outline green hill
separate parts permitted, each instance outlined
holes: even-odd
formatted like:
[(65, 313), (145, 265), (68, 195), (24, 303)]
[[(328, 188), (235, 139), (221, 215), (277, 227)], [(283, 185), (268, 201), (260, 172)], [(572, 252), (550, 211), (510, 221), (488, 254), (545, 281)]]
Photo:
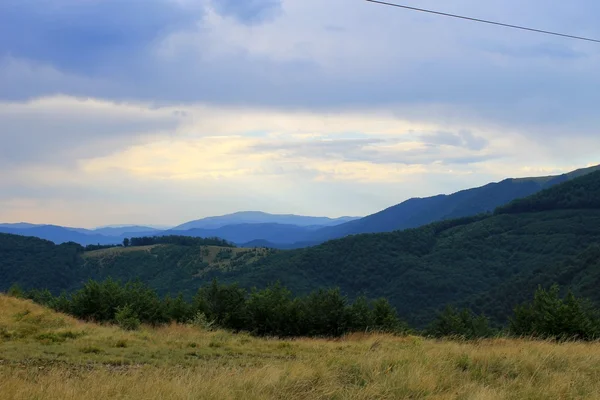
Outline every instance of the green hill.
[[(524, 198), (556, 185), (598, 170), (600, 165), (576, 170), (566, 174), (554, 176), (507, 179), (497, 183), (491, 183), (480, 187), (464, 190), (448, 195), (440, 195), (423, 198), (413, 198), (384, 210), (357, 220), (334, 226), (322, 228), (303, 240), (316, 244), (332, 239), (340, 238), (354, 234), (388, 232), (419, 227), (439, 221), (465, 217), (494, 211), (498, 207), (502, 206), (516, 199)], [(300, 242), (297, 247), (306, 247)]]
[(163, 294), (182, 292), (192, 295), (202, 283), (208, 273), (231, 273), (243, 267), (249, 267), (275, 250), (260, 248), (239, 248), (201, 245), (187, 246), (168, 244), (124, 248), (113, 248), (83, 253), (83, 268), (87, 277), (98, 280), (110, 277), (125, 281), (138, 279), (148, 284)]
[(69, 288), (73, 282), (80, 280), (81, 250), (81, 246), (71, 243), (56, 245), (52, 242), (41, 239), (0, 233), (0, 291), (8, 289), (12, 284), (17, 283), (26, 288), (47, 288), (53, 291), (58, 291)]
[(15, 283), (26, 289), (45, 288), (57, 293), (63, 290), (69, 291), (78, 288), (88, 279), (102, 280), (111, 277), (121, 281), (139, 280), (147, 283), (163, 294), (182, 291), (190, 296), (200, 286), (207, 273), (230, 273), (242, 267), (246, 267), (275, 252), (275, 250), (260, 248), (241, 248), (200, 244), (204, 240), (189, 238), (181, 244), (159, 244), (129, 247), (117, 247), (85, 252), (83, 247), (73, 243), (56, 245), (51, 242), (36, 238), (5, 234), (0, 234), (0, 291), (5, 291)]
[[(467, 304), (500, 320), (504, 319), (516, 302), (532, 293), (530, 282), (549, 284), (555, 281), (570, 286), (600, 303), (600, 295), (591, 290), (584, 290), (596, 274), (583, 262), (600, 241), (600, 171), (590, 174), (548, 189), (524, 200), (515, 202), (493, 215), (485, 215), (441, 222), (415, 229), (382, 234), (364, 234), (328, 242), (317, 247), (281, 253), (265, 259), (250, 268), (220, 275), (228, 281), (237, 281), (246, 286), (262, 286), (277, 280), (293, 290), (300, 293), (324, 286), (338, 286), (351, 297), (363, 293), (370, 297), (386, 296), (395, 305), (403, 318), (416, 325), (421, 325), (429, 321), (438, 309), (449, 303)], [(568, 274), (565, 265), (575, 265)]]
[(555, 186), (525, 199), (513, 202), (494, 213), (439, 222), (419, 228), (388, 233), (355, 235), (310, 248), (279, 252), (256, 249), (219, 248), (191, 242), (187, 245), (167, 244), (79, 253), (75, 245), (56, 246), (44, 241), (7, 235), (0, 235), (0, 273), (2, 289), (16, 281), (30, 287), (48, 287), (54, 290), (77, 288), (86, 278), (101, 279), (111, 277), (123, 280), (140, 279), (163, 294), (181, 292), (189, 295), (201, 285), (215, 277), (225, 282), (237, 282), (246, 287), (263, 287), (277, 280), (297, 294), (304, 294), (322, 287), (338, 287), (352, 299), (362, 293), (371, 298), (383, 296), (389, 299), (398, 310), (401, 317), (416, 326), (422, 326), (430, 321), (438, 310), (448, 304), (466, 305), (504, 322), (514, 305), (529, 297), (538, 284), (549, 285), (556, 282), (573, 288), (577, 294), (587, 296), (600, 305), (600, 295), (596, 289), (600, 280), (600, 172), (595, 172)]

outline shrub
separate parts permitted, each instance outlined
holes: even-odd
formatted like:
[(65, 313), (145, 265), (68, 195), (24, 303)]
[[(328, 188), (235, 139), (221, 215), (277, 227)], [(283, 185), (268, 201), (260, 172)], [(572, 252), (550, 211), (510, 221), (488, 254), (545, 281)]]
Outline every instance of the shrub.
[(347, 299), (341, 293), (339, 289), (322, 290), (321, 289), (302, 299), (301, 302), (303, 308), (302, 312), (304, 316), (302, 324), (306, 329), (306, 334), (312, 336), (340, 336), (347, 332)]
[(591, 340), (598, 338), (600, 331), (600, 319), (597, 312), (587, 300), (577, 298), (569, 291), (563, 299), (560, 298), (560, 290), (558, 285), (553, 285), (548, 291), (540, 287), (535, 292), (533, 302), (515, 307), (513, 316), (510, 320), (510, 332), (515, 335), (537, 337), (549, 339), (562, 340), (576, 339)]
[(7, 291), (7, 295), (17, 298), (23, 298), (25, 297), (25, 293), (21, 286), (17, 284), (13, 284)]
[(136, 330), (140, 328), (141, 323), (137, 315), (132, 308), (128, 305), (118, 308), (115, 314), (115, 320), (120, 327), (125, 330)]
[(300, 325), (299, 316), (299, 304), (292, 299), (291, 292), (278, 284), (261, 291), (253, 290), (246, 304), (247, 322), (248, 327), (254, 334), (261, 335), (284, 336), (294, 336), (299, 334)]
[(392, 333), (406, 330), (406, 328), (401, 324), (396, 312), (387, 299), (381, 298), (373, 302), (372, 321), (373, 319), (373, 328), (378, 331)]
[(194, 307), (197, 312), (204, 313), (209, 320), (213, 321), (221, 327), (238, 331), (246, 328), (245, 322), (246, 316), (245, 312), (246, 296), (246, 291), (236, 285), (221, 285), (215, 280), (208, 286), (202, 287), (197, 293), (194, 299)]
[(214, 329), (215, 321), (211, 320), (208, 319), (204, 313), (200, 312), (199, 312), (195, 314), (195, 316), (190, 320), (190, 324), (194, 326), (202, 329), (208, 331), (210, 331)]
[(458, 310), (448, 305), (444, 311), (440, 313), (427, 329), (426, 333), (431, 336), (438, 337), (459, 337), (465, 339), (473, 339), (493, 336), (494, 332), (489, 324), (489, 320), (483, 315), (478, 316), (474, 314), (468, 309)]

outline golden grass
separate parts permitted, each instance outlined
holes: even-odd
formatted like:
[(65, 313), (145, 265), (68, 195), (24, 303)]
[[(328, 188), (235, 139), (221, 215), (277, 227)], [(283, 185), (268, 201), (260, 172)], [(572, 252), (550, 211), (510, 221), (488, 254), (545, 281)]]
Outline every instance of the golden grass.
[(84, 323), (50, 311), (29, 302), (0, 296), (0, 399), (11, 399), (318, 399), (600, 399), (600, 343), (569, 343), (559, 344), (537, 341), (498, 339), (473, 342), (434, 341), (412, 336), (404, 337), (354, 334), (339, 340), (269, 340), (220, 331), (207, 332), (191, 326), (173, 325), (153, 329), (148, 326), (137, 332), (126, 332), (114, 327)]

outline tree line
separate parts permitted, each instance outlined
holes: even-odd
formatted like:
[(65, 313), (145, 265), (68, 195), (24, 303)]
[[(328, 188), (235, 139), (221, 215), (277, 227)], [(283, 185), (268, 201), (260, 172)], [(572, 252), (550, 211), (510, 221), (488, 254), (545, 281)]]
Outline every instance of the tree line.
[(69, 295), (64, 293), (57, 297), (47, 290), (36, 290), (24, 291), (16, 287), (11, 288), (8, 294), (29, 299), (80, 319), (101, 322), (116, 323), (127, 329), (134, 329), (143, 323), (157, 325), (172, 322), (200, 324), (205, 327), (217, 327), (234, 331), (245, 331), (261, 336), (296, 337), (305, 336), (316, 337), (337, 337), (352, 331), (402, 332), (405, 328), (398, 318), (396, 312), (386, 299), (370, 301), (363, 297), (351, 302), (337, 289), (318, 290), (306, 296), (294, 297), (289, 290), (277, 284), (262, 290), (247, 291), (235, 284), (228, 286), (215, 281), (199, 289), (191, 301), (186, 301), (183, 295), (160, 298), (156, 292), (141, 282), (122, 283), (109, 279), (102, 282), (90, 280), (79, 290)]
[(594, 340), (600, 338), (600, 313), (586, 300), (575, 297), (570, 291), (561, 297), (558, 284), (546, 289), (539, 286), (531, 301), (516, 307), (503, 331), (494, 330), (485, 315), (477, 315), (469, 310), (446, 307), (428, 327), (420, 332), (411, 329), (399, 319), (395, 310), (385, 298), (370, 301), (362, 296), (351, 302), (337, 289), (322, 289), (305, 296), (294, 297), (290, 291), (278, 283), (261, 290), (255, 289), (247, 291), (236, 284), (226, 285), (214, 280), (200, 289), (190, 302), (182, 296), (160, 298), (154, 290), (139, 282), (122, 283), (109, 279), (101, 282), (90, 280), (79, 290), (69, 295), (65, 293), (55, 296), (47, 290), (35, 290), (25, 291), (15, 286), (9, 290), (8, 295), (25, 298), (84, 320), (115, 323), (126, 329), (137, 329), (142, 323), (156, 325), (172, 322), (195, 324), (207, 329), (216, 327), (235, 331), (245, 331), (260, 336), (295, 337), (338, 337), (351, 332), (420, 333), (427, 336), (440, 338), (447, 337), (473, 339), (504, 335), (559, 340)]
[(169, 235), (167, 236), (148, 236), (140, 237), (124, 238), (122, 243), (105, 245), (98, 244), (94, 245), (92, 244), (84, 246), (71, 242), (70, 243), (79, 247), (81, 251), (92, 251), (120, 247), (135, 247), (162, 244), (170, 244), (184, 246), (215, 246), (231, 248), (237, 247), (233, 243), (217, 237), (211, 237), (205, 238), (184, 236), (180, 235)]
[(234, 244), (218, 237), (212, 237), (204, 238), (175, 235), (170, 235), (166, 236), (152, 236), (125, 238), (123, 241), (123, 246), (126, 247), (132, 246), (132, 247), (153, 245), (160, 244), (169, 244), (185, 246), (208, 246), (231, 247), (236, 247)]

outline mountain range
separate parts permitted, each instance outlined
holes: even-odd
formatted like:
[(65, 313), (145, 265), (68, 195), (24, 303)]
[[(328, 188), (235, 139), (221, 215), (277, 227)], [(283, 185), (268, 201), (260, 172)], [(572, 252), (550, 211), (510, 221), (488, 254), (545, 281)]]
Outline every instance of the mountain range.
[[(562, 182), (524, 198), (514, 200), (487, 213), (435, 222), (421, 227), (382, 233), (357, 234), (303, 249), (250, 254), (251, 249), (222, 249), (174, 243), (86, 252), (75, 243), (58, 245), (40, 239), (0, 234), (0, 291), (14, 283), (39, 288), (48, 287), (56, 293), (80, 287), (88, 279), (140, 279), (164, 294), (180, 291), (189, 298), (202, 285), (216, 278), (225, 283), (235, 282), (244, 287), (264, 287), (277, 281), (299, 295), (324, 287), (338, 287), (351, 299), (363, 294), (369, 298), (387, 297), (404, 319), (418, 328), (425, 325), (447, 304), (468, 307), (491, 317), (493, 321), (505, 321), (514, 306), (529, 297), (537, 285), (548, 286), (557, 282), (577, 295), (590, 298), (596, 305), (600, 305), (600, 295), (597, 288), (600, 283), (600, 171), (562, 178)], [(205, 255), (212, 260), (210, 265), (199, 255)], [(219, 266), (220, 260), (229, 260), (226, 266)]]
[(258, 211), (244, 211), (222, 216), (210, 217), (188, 222), (175, 227), (171, 230), (179, 231), (183, 231), (191, 229), (217, 229), (225, 226), (232, 225), (261, 224), (270, 224), (293, 225), (300, 227), (315, 228), (338, 225), (358, 219), (359, 217), (347, 217), (334, 218), (322, 217), (302, 216), (290, 214), (270, 214)]
[(491, 212), (496, 208), (516, 199), (528, 196), (550, 187), (597, 170), (600, 166), (575, 170), (570, 173), (555, 176), (509, 179), (479, 187), (460, 191), (453, 194), (411, 199), (371, 215), (362, 218), (354, 217), (334, 218), (271, 214), (255, 211), (239, 212), (222, 216), (210, 217), (184, 223), (171, 229), (161, 230), (146, 226), (128, 226), (106, 227), (91, 230), (50, 225), (37, 225), (24, 223), (12, 224), (0, 224), (0, 232), (42, 238), (58, 244), (72, 241), (84, 245), (106, 245), (122, 243), (126, 237), (177, 235), (196, 237), (218, 237), (245, 247), (268, 247), (280, 249), (290, 249), (307, 247), (319, 244), (329, 240), (357, 234), (388, 232), (418, 227), (434, 222)]
[(36, 237), (52, 241), (57, 244), (69, 242), (73, 242), (83, 245), (106, 245), (122, 243), (124, 238), (151, 236), (178, 235), (196, 237), (219, 237), (238, 244), (258, 240), (281, 244), (286, 243), (293, 243), (304, 240), (314, 232), (322, 228), (353, 221), (359, 217), (344, 217), (338, 218), (316, 217), (293, 215), (280, 215), (251, 211), (206, 218), (186, 223), (171, 229), (161, 230), (147, 226), (117, 226), (88, 229), (68, 227), (53, 225), (39, 225), (27, 223), (0, 224), (0, 233), (5, 233)]

